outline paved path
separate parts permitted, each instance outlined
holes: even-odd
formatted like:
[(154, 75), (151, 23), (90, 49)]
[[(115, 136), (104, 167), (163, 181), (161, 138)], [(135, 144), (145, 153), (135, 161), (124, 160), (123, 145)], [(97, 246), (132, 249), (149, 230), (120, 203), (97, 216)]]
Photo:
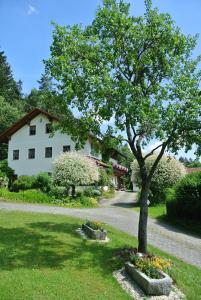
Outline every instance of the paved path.
[[(113, 200), (106, 200), (101, 202), (101, 208), (85, 209), (72, 209), (60, 207), (36, 205), (0, 202), (0, 209), (12, 211), (21, 210), (19, 211), (59, 214), (73, 216), (83, 218), (96, 219), (109, 224), (116, 228), (126, 232), (137, 237), (138, 220), (139, 214), (127, 208), (134, 202), (135, 194), (132, 193), (118, 192)], [(148, 224), (148, 243), (157, 247), (166, 252), (200, 268), (201, 268), (201, 240), (200, 238), (185, 234), (171, 226), (160, 223), (157, 220), (149, 219)]]

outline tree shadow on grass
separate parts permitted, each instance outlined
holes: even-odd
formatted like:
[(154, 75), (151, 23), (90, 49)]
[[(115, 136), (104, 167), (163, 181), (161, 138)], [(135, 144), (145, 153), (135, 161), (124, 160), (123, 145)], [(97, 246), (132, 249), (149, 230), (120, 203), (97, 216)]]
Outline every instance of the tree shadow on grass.
[(96, 242), (92, 242), (84, 240), (76, 233), (76, 229), (80, 226), (76, 223), (72, 223), (36, 222), (28, 224), (24, 227), (12, 228), (8, 228), (0, 227), (0, 268), (4, 270), (9, 270), (22, 268), (33, 269), (43, 269), (41, 268), (59, 269), (71, 267), (82, 269), (95, 268), (105, 275), (111, 273), (112, 267), (113, 257), (118, 248), (110, 245), (102, 244)]

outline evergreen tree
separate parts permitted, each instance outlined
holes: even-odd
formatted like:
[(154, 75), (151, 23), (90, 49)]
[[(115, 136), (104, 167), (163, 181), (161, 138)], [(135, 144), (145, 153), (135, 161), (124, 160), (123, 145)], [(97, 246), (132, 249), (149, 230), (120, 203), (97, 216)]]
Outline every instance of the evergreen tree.
[(20, 99), (21, 93), (21, 81), (18, 82), (18, 83), (14, 80), (11, 68), (7, 61), (7, 59), (4, 53), (4, 51), (0, 51), (0, 96), (1, 96), (7, 101), (11, 103), (14, 99)]

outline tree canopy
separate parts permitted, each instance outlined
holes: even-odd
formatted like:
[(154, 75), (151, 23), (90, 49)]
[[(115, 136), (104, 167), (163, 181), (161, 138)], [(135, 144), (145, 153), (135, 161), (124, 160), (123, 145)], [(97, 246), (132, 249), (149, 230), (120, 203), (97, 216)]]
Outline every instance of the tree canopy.
[(8, 102), (11, 102), (16, 99), (20, 99), (21, 95), (21, 87), (22, 83), (21, 81), (17, 82), (14, 80), (11, 68), (8, 62), (7, 63), (7, 58), (4, 52), (5, 51), (0, 51), (0, 96), (4, 97)]
[[(139, 250), (146, 253), (147, 201), (151, 180), (158, 164), (165, 151), (169, 150), (175, 153), (182, 147), (190, 149), (193, 143), (200, 145), (201, 137), (201, 97), (199, 91), (200, 78), (201, 74), (198, 65), (201, 57), (193, 58), (192, 54), (196, 44), (197, 36), (184, 35), (174, 22), (169, 14), (161, 13), (157, 9), (152, 7), (152, 0), (145, 0), (145, 12), (143, 16), (137, 17), (130, 15), (129, 4), (122, 1), (104, 0), (103, 5), (99, 7), (91, 24), (85, 27), (76, 24), (72, 26), (60, 26), (54, 23), (53, 39), (50, 58), (46, 62), (46, 69), (57, 84), (58, 92), (61, 96), (59, 105), (65, 114), (61, 123), (62, 129), (70, 134), (79, 142), (86, 138), (89, 131), (103, 137), (102, 126), (108, 124), (108, 136), (127, 141), (139, 165), (142, 182), (142, 187), (140, 199), (141, 206), (139, 226)], [(159, 150), (151, 169), (147, 171), (145, 160), (157, 150)], [(162, 143), (147, 153), (142, 150), (155, 139)], [(114, 126), (110, 126), (113, 119)], [(70, 120), (72, 126), (68, 126)]]

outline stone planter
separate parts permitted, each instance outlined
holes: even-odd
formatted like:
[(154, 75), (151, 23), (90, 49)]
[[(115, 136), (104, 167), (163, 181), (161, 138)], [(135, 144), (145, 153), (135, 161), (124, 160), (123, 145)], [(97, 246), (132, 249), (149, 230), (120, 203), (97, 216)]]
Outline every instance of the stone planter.
[(134, 267), (134, 265), (129, 262), (125, 262), (125, 269), (126, 271), (130, 276), (139, 286), (147, 295), (156, 295), (154, 296), (167, 295), (167, 296), (170, 294), (172, 285), (172, 280), (168, 275), (161, 271), (158, 272), (164, 277), (160, 279), (154, 279), (150, 278), (145, 274), (141, 272)]
[(85, 224), (83, 224), (82, 227), (82, 229), (86, 234), (89, 238), (96, 240), (105, 240), (107, 236), (107, 231), (102, 229), (96, 230), (93, 229)]

